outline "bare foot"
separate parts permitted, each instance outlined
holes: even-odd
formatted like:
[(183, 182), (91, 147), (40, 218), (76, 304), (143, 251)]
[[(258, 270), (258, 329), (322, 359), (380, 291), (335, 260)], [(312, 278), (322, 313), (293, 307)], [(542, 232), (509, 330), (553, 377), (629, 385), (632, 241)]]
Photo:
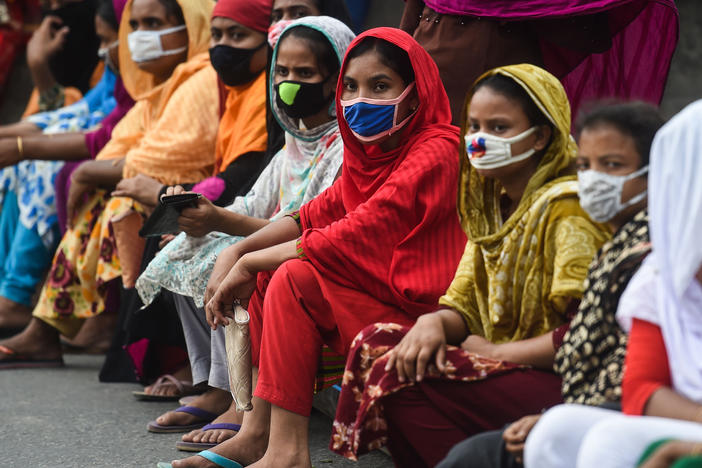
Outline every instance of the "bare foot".
[(72, 339), (65, 339), (64, 341), (68, 346), (67, 352), (81, 352), (95, 354), (101, 354), (106, 352), (110, 346), (117, 320), (117, 314), (103, 313), (87, 319), (76, 336)]
[[(216, 414), (222, 414), (229, 408), (232, 398), (230, 392), (215, 388), (209, 388), (206, 392), (199, 396), (187, 406), (192, 406)], [(165, 426), (187, 425), (199, 422), (201, 419), (194, 415), (187, 413), (170, 411), (156, 418), (156, 422), (160, 425)]]
[(58, 331), (46, 323), (36, 318), (32, 318), (30, 324), (21, 333), (6, 340), (0, 341), (0, 345), (4, 346), (14, 351), (14, 354), (7, 354), (0, 351), (0, 363), (14, 360), (13, 356), (20, 355), (25, 359), (38, 360), (49, 360), (60, 359), (62, 355), (60, 344)]
[[(209, 450), (230, 459), (236, 461), (244, 466), (254, 463), (262, 458), (268, 444), (268, 432), (260, 432), (243, 427), (237, 436), (226, 441)], [(200, 456), (196, 455), (185, 459), (173, 461), (172, 464), (173, 468), (215, 468), (219, 465), (213, 463)]]
[[(182, 441), (187, 442), (204, 443), (219, 444), (235, 436), (239, 431), (224, 429), (213, 429), (205, 431), (198, 429), (182, 436)], [(229, 392), (224, 392), (230, 395), (230, 407), (210, 424), (228, 423), (241, 425), (243, 418), (243, 414), (236, 411), (236, 405), (233, 401)]]
[[(151, 395), (180, 396), (178, 388), (175, 384), (165, 383), (156, 388), (153, 384), (145, 387), (144, 392)], [(171, 374), (178, 380), (185, 381), (192, 381), (192, 376), (190, 366), (188, 365)]]
[(0, 296), (0, 329), (20, 329), (24, 328), (29, 324), (32, 317), (32, 311), (31, 307), (15, 302), (7, 298)]
[(311, 462), (308, 451), (306, 450), (307, 453), (290, 453), (286, 452), (270, 453), (270, 451), (266, 452), (263, 458), (253, 464), (246, 466), (250, 468), (312, 468)]

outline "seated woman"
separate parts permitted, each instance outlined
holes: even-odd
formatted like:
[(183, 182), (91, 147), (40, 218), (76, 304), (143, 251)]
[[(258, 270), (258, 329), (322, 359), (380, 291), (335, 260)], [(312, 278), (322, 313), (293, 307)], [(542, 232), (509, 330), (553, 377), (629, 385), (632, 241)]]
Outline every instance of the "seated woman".
[[(102, 45), (101, 54), (107, 64), (101, 81), (86, 94), (85, 98), (70, 106), (53, 111), (32, 115), (20, 124), (0, 127), (0, 169), (0, 203), (0, 319), (0, 331), (22, 329), (31, 319), (31, 299), (45, 273), (60, 237), (58, 226), (53, 182), (65, 159), (89, 157), (92, 150), (95, 154), (109, 140), (109, 131), (134, 103), (124, 89), (119, 73), (119, 63), (117, 57), (117, 40), (119, 20), (126, 0), (100, 0), (95, 17), (95, 26)], [(22, 125), (34, 129), (29, 133), (24, 132)]]
[(245, 413), (240, 433), (216, 447), (172, 466), (211, 466), (225, 456), (251, 466), (310, 466), (307, 437), (315, 378), (323, 343), (339, 354), (346, 354), (355, 333), (370, 323), (383, 319), (411, 325), (418, 314), (429, 310), (449, 283), (465, 241), (455, 214), (456, 183), (458, 178), (457, 129), (450, 125), (450, 108), (435, 65), (423, 49), (406, 34), (390, 27), (366, 31), (351, 44), (342, 65), (336, 93), (336, 111), (344, 147), (343, 171), (333, 186), (302, 207), (298, 215), (283, 217), (219, 254), (207, 291), (215, 291), (206, 309), (209, 323), (216, 327), (225, 323), (234, 300), (240, 300), (249, 307), (254, 365), (258, 368), (253, 411)]
[(351, 458), (387, 442), (397, 466), (435, 466), (454, 444), (476, 433), (491, 429), (560, 402), (560, 379), (552, 373), (553, 360), (570, 318), (578, 307), (589, 262), (607, 237), (602, 227), (593, 223), (578, 203), (577, 182), (572, 172), (577, 149), (570, 135), (570, 110), (565, 92), (557, 79), (538, 67), (524, 64), (494, 69), (478, 79), (466, 101), (462, 167), (458, 201), (459, 215), (469, 240), (451, 287), (439, 301), (440, 310), (422, 315), (411, 329), (395, 323), (370, 326), (357, 337), (348, 360), (334, 427), (332, 450)]
[[(194, 385), (205, 382), (212, 388), (187, 406), (213, 413), (206, 420), (224, 412), (231, 402), (227, 369), (224, 351), (224, 332), (222, 328), (212, 331), (206, 321), (203, 301), (208, 280), (218, 255), (223, 249), (240, 241), (246, 236), (295, 211), (333, 184), (341, 168), (343, 145), (333, 107), (342, 55), (355, 36), (349, 28), (336, 19), (323, 16), (295, 20), (285, 28), (274, 50), (271, 72), (272, 111), (286, 132), (286, 145), (272, 160), (247, 195), (238, 197), (228, 208), (218, 208), (202, 198), (197, 209), (183, 210), (180, 220), (184, 232), (167, 245), (148, 266), (136, 283), (145, 304), (149, 304), (162, 288), (172, 292), (185, 334), (191, 365)], [(189, 413), (187, 409), (179, 408), (162, 416), (148, 426), (150, 431), (157, 432), (187, 432), (197, 424), (204, 425), (203, 418)], [(237, 430), (241, 418), (232, 406), (231, 410), (206, 429), (217, 431), (197, 440), (212, 446)], [(191, 448), (193, 434), (184, 441), (179, 447)]]
[[(617, 324), (615, 316), (620, 297), (630, 279), (650, 250), (645, 192), (651, 142), (663, 121), (655, 107), (642, 103), (623, 103), (598, 107), (585, 114), (578, 125), (579, 131), (577, 166), (579, 170), (579, 202), (592, 219), (606, 223), (614, 233), (612, 239), (601, 248), (591, 266), (585, 281), (583, 298), (556, 354), (554, 370), (562, 378), (561, 391), (564, 402), (597, 406), (614, 407), (619, 406), (627, 335)], [(466, 440), (455, 446), (437, 468), (455, 468), (470, 466), (485, 468), (509, 468), (521, 466), (523, 445), (529, 431), (540, 418), (539, 414), (522, 417), (505, 429), (482, 433)], [(602, 182), (623, 180), (621, 185)]]
[(0, 368), (62, 364), (59, 335), (74, 336), (85, 319), (103, 312), (108, 291), (121, 274), (121, 266), (115, 247), (113, 218), (129, 211), (134, 203), (125, 198), (110, 198), (105, 189), (112, 187), (122, 178), (142, 173), (156, 176), (168, 184), (202, 179), (212, 171), (217, 118), (216, 75), (205, 52), (209, 44), (209, 18), (212, 8), (211, 2), (184, 2), (180, 4), (174, 0), (132, 0), (126, 7), (120, 30), (120, 41), (130, 48), (120, 48), (120, 63), (127, 89), (147, 90), (114, 130), (112, 138), (99, 154), (97, 160), (84, 163), (74, 172), (70, 199), (77, 201), (84, 194), (88, 194), (59, 245), (52, 267), (28, 327), (20, 334), (0, 344)]
[[(649, 444), (660, 439), (678, 440), (659, 446), (646, 466), (699, 466), (702, 444), (702, 362), (699, 358), (702, 347), (702, 246), (699, 240), (702, 229), (702, 194), (699, 190), (699, 181), (702, 176), (702, 162), (698, 156), (702, 147), (702, 100), (685, 108), (658, 132), (652, 146), (648, 186), (649, 226), (653, 250), (629, 284), (620, 300), (617, 316), (620, 325), (630, 333), (622, 389), (622, 408), (625, 415), (603, 409), (572, 405), (559, 406), (546, 413), (532, 431), (525, 446), (525, 467), (634, 467)], [(672, 465), (675, 461), (690, 455), (697, 455), (697, 465)]]
[[(256, 154), (222, 151), (218, 148), (217, 162), (215, 167), (217, 174), (196, 184), (190, 184), (184, 188), (201, 193), (217, 206), (226, 206), (232, 203), (236, 197), (246, 194), (256, 180), (263, 168), (270, 162), (270, 158), (263, 158)], [(334, 17), (348, 24), (348, 13), (343, 0), (296, 0), (292, 2), (285, 0), (272, 1), (272, 12), (266, 20), (266, 32), (270, 26), (269, 43), (274, 48), (273, 40), (277, 40), (283, 29), (291, 20), (307, 16), (317, 16), (322, 15)], [(163, 194), (167, 188), (153, 179), (141, 175), (135, 180), (125, 180), (122, 184), (130, 195), (142, 203), (154, 205), (158, 200), (159, 194)], [(216, 67), (220, 73), (220, 78), (228, 90), (226, 108), (234, 104), (231, 89), (237, 79), (232, 75), (235, 71), (226, 59), (232, 59), (224, 54), (221, 48), (215, 54)], [(248, 133), (243, 129), (232, 128), (231, 122), (221, 122), (220, 132), (224, 126), (229, 133)], [(262, 3), (271, 3), (258, 1), (258, 7), (250, 8), (245, 17), (255, 17)], [(251, 25), (251, 19), (238, 22)], [(275, 155), (280, 147), (277, 147), (269, 156)], [(264, 23), (257, 20), (257, 26)], [(259, 74), (258, 79), (263, 80), (263, 76)]]

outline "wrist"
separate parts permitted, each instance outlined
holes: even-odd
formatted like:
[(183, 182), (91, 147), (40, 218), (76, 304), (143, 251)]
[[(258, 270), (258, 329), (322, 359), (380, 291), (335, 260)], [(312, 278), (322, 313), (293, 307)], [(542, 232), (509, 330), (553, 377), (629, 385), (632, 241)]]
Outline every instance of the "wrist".
[(234, 235), (232, 226), (237, 224), (239, 218), (239, 214), (222, 207), (214, 205), (215, 208), (212, 223), (213, 230), (231, 235)]

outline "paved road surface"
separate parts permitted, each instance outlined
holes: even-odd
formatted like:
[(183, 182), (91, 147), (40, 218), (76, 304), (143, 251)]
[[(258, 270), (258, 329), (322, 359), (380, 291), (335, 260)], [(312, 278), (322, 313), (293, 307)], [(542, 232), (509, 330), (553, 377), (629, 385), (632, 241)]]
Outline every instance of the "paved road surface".
[[(175, 407), (173, 403), (139, 402), (132, 397), (131, 391), (141, 388), (137, 385), (98, 383), (97, 376), (102, 360), (100, 356), (67, 355), (65, 369), (0, 371), (0, 468), (50, 467), (155, 467), (156, 462), (182, 458), (187, 455), (174, 449), (174, 445), (181, 435), (175, 434), (152, 434), (146, 431), (146, 423), (164, 412)], [(311, 421), (311, 448), (313, 463), (316, 468), (338, 468), (347, 467), (384, 468), (393, 467), (389, 457), (379, 451), (363, 457), (357, 465), (330, 452), (326, 449), (332, 421), (315, 411)]]

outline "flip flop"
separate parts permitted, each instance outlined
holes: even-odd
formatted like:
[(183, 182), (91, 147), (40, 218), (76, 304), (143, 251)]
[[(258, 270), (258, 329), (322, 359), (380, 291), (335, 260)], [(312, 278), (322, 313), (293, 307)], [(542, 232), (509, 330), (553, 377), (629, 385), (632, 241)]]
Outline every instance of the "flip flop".
[[(196, 452), (208, 449), (218, 445), (218, 443), (190, 442), (180, 441), (175, 445), (178, 450), (189, 452)], [(238, 432), (241, 428), (241, 425), (232, 423), (215, 423), (206, 425), (201, 428), (203, 432), (211, 430), (217, 430), (221, 429), (234, 431)]]
[(13, 369), (51, 368), (64, 367), (64, 362), (62, 358), (50, 360), (38, 360), (18, 353), (14, 350), (4, 345), (0, 345), (0, 352), (8, 356), (9, 358), (0, 361), (0, 370)]
[[(225, 468), (243, 468), (243, 465), (235, 461), (222, 456), (208, 450), (205, 450), (196, 454), (204, 458), (220, 467)], [(172, 468), (172, 464), (170, 463), (159, 462), (157, 465), (157, 468)]]
[(152, 392), (157, 390), (164, 386), (172, 385), (177, 388), (177, 394), (173, 395), (162, 395), (147, 393), (144, 391), (133, 391), (132, 393), (137, 400), (144, 401), (176, 401), (183, 397), (198, 394), (199, 390), (194, 387), (190, 381), (181, 381), (169, 374), (165, 374), (158, 378), (154, 383), (151, 390)]
[(188, 432), (196, 429), (200, 429), (208, 423), (214, 420), (218, 415), (196, 407), (190, 406), (182, 406), (173, 411), (176, 412), (180, 412), (187, 413), (203, 420), (196, 423), (185, 425), (164, 425), (158, 424), (155, 420), (150, 422), (147, 427), (147, 431), (155, 433), (177, 433)]

